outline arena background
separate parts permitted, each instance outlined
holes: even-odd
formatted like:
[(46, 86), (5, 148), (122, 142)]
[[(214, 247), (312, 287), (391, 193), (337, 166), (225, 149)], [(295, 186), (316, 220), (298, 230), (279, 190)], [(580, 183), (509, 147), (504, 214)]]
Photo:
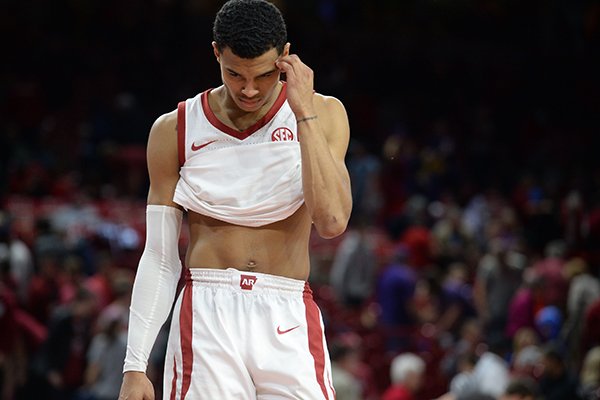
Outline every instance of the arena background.
[[(429, 400), (446, 392), (456, 371), (443, 366), (461, 342), (461, 323), (476, 320), (482, 331), (478, 344), (488, 348), (500, 345), (513, 371), (514, 353), (510, 314), (494, 326), (481, 300), (481, 287), (495, 283), (485, 272), (485, 260), (509, 253), (516, 261), (509, 266), (519, 279), (504, 293), (505, 312), (519, 294), (541, 281), (557, 293), (536, 300), (536, 310), (553, 306), (560, 312), (561, 333), (548, 337), (534, 316), (519, 326), (535, 330), (540, 348), (551, 342), (565, 351), (569, 373), (580, 378), (584, 354), (600, 341), (598, 298), (586, 298), (586, 309), (570, 309), (566, 298), (576, 273), (597, 283), (600, 261), (600, 5), (599, 1), (395, 0), (275, 1), (285, 15), (291, 47), (315, 72), (315, 89), (343, 100), (349, 116), (352, 138), (347, 160), (352, 177), (355, 208), (349, 234), (331, 241), (312, 240), (313, 288), (324, 313), (333, 356), (359, 355), (349, 362), (338, 362), (361, 384), (361, 398), (378, 399), (390, 383), (389, 365), (395, 355), (410, 350), (427, 360), (428, 384), (418, 397)], [(121, 313), (144, 240), (144, 208), (148, 182), (145, 163), (145, 144), (150, 126), (158, 116), (175, 108), (178, 102), (221, 82), (210, 45), (212, 20), (222, 1), (6, 0), (0, 7), (0, 40), (3, 56), (0, 65), (0, 205), (2, 270), (0, 356), (2, 400), (34, 398), (28, 388), (49, 383), (46, 372), (55, 367), (64, 384), (56, 399), (82, 399), (89, 342), (106, 328), (98, 315), (115, 300)], [(99, 309), (83, 318), (82, 333), (63, 344), (52, 329), (57, 311), (69, 312), (86, 298), (85, 293), (94, 293)], [(389, 299), (380, 281), (390, 266), (406, 265), (416, 276), (406, 293)], [(448, 279), (456, 267), (461, 277), (460, 315), (449, 326), (442, 323), (448, 304)], [(160, 391), (160, 348), (149, 371)], [(64, 345), (68, 357), (48, 354)], [(542, 391), (544, 375), (532, 375)]]

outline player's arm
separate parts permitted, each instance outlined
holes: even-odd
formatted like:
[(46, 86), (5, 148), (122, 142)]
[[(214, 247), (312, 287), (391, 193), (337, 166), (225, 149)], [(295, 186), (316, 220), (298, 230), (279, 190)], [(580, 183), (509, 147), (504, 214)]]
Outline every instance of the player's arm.
[(173, 112), (160, 117), (154, 124), (150, 132), (147, 149), (147, 159), (150, 183), (146, 216), (146, 241), (144, 251), (140, 259), (133, 289), (130, 311), (127, 351), (124, 366), (124, 377), (119, 398), (131, 400), (154, 400), (154, 391), (151, 383), (145, 374), (149, 356), (160, 329), (168, 317), (175, 297), (176, 288), (181, 272), (181, 265), (178, 249), (178, 243), (182, 220), (182, 211), (172, 200), (178, 177), (177, 135), (176, 128), (176, 113)]
[(338, 236), (345, 230), (351, 213), (352, 203), (349, 175), (344, 160), (349, 140), (349, 126), (346, 112), (341, 102), (334, 98), (313, 94), (313, 72), (295, 54), (282, 57), (276, 65), (286, 74), (288, 102), (296, 116), (298, 136), (301, 148), (304, 199), (314, 224), (320, 236), (327, 238)]
[(349, 126), (345, 110), (341, 102), (334, 98), (314, 95), (315, 113), (307, 117), (316, 116), (316, 118), (302, 121), (303, 117), (299, 117), (298, 132), (302, 155), (303, 187), (305, 200), (315, 226), (320, 235), (327, 238), (338, 236), (346, 229), (352, 206), (350, 183), (349, 175), (344, 160), (349, 140)]

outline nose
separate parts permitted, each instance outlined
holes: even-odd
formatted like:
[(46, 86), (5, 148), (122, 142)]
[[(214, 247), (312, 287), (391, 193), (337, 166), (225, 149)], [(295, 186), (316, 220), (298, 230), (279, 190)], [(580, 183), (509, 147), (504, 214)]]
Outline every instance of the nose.
[(253, 85), (252, 83), (248, 83), (245, 87), (243, 87), (241, 91), (243, 95), (249, 98), (255, 97), (259, 92)]

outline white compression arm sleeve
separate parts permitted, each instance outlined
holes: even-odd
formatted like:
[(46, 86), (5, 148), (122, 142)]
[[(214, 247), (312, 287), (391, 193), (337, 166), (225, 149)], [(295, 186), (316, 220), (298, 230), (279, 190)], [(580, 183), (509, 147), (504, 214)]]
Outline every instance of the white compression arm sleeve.
[(127, 349), (123, 371), (146, 371), (149, 356), (160, 329), (167, 319), (174, 301), (176, 291), (182, 268), (178, 248), (178, 243), (182, 222), (183, 212), (173, 207), (157, 205), (148, 205), (146, 211), (146, 244), (140, 260), (133, 288), (130, 312)]

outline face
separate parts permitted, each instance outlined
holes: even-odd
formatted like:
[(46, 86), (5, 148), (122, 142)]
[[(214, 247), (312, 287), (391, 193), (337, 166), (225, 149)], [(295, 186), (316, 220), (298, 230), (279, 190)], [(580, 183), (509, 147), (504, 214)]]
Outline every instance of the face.
[(424, 381), (424, 375), (425, 374), (421, 373), (412, 372), (408, 374), (407, 375), (405, 382), (406, 387), (412, 392), (415, 393), (419, 391), (423, 385)]
[(225, 48), (222, 52), (219, 52), (214, 42), (213, 44), (214, 53), (220, 65), (222, 80), (228, 94), (230, 100), (241, 110), (247, 112), (253, 112), (257, 111), (268, 102), (272, 97), (280, 77), (280, 73), (275, 63), (279, 58), (289, 53), (289, 44), (286, 45), (282, 54), (278, 54), (274, 47), (259, 57), (251, 59), (246, 59), (236, 56), (229, 48)]

